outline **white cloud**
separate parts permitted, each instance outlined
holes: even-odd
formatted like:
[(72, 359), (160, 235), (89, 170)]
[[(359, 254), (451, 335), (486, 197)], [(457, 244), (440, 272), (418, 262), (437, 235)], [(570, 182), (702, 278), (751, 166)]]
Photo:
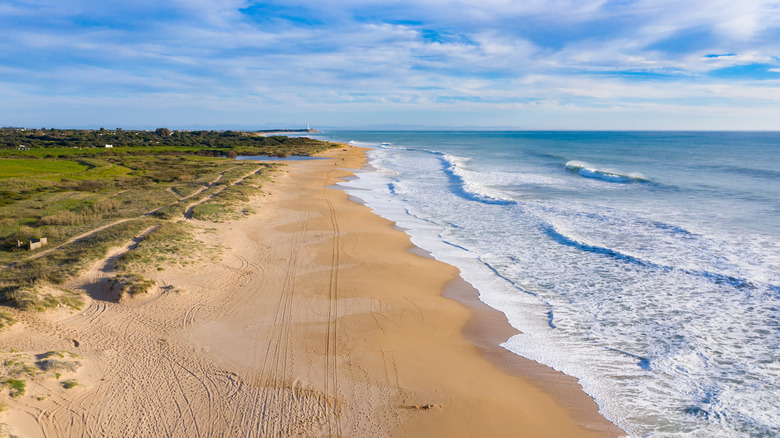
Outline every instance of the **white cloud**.
[[(0, 86), (21, 90), (30, 99), (12, 98), (24, 108), (49, 99), (69, 98), (131, 109), (144, 103), (164, 101), (191, 116), (198, 108), (205, 114), (235, 114), (228, 108), (274, 108), (284, 112), (355, 108), (367, 112), (401, 108), (407, 111), (520, 111), (619, 108), (705, 108), (716, 104), (728, 108), (765, 108), (780, 97), (780, 82), (739, 79), (708, 78), (709, 71), (741, 65), (768, 64), (771, 72), (780, 72), (777, 44), (770, 35), (780, 30), (778, 1), (712, 1), (705, 6), (691, 1), (641, 0), (616, 4), (602, 0), (581, 1), (433, 0), (428, 2), (388, 1), (285, 2), (284, 7), (302, 6), (325, 24), (312, 26), (302, 22), (278, 20), (270, 24), (238, 11), (253, 2), (241, 0), (179, 0), (138, 3), (105, 2), (97, 5), (81, 0), (67, 3), (43, 1), (0, 5), (0, 16), (38, 16), (42, 12), (57, 19), (38, 26), (18, 25), (0, 31)], [(661, 43), (698, 32), (704, 36), (691, 48), (666, 49)], [(95, 25), (80, 26), (81, 18)], [(115, 100), (97, 99), (101, 94)], [(14, 116), (0, 111), (0, 117)]]

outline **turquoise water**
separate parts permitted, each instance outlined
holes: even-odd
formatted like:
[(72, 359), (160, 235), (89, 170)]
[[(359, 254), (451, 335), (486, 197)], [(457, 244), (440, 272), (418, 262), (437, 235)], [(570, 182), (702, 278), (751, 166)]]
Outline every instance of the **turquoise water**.
[(318, 137), (371, 147), (371, 166), (347, 184), (349, 192), (408, 231), (414, 243), (461, 270), (463, 277), (477, 288), (483, 301), (505, 313), (512, 325), (523, 332), (502, 344), (509, 350), (575, 376), (600, 406), (601, 413), (634, 436), (780, 436), (780, 201), (780, 133), (538, 132), (331, 132)]

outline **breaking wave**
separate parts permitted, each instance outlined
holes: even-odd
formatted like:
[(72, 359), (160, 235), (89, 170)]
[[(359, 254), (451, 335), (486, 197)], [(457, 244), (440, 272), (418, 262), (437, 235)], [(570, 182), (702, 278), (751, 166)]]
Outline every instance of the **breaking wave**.
[(616, 183), (645, 183), (651, 181), (638, 173), (624, 174), (615, 171), (598, 169), (585, 162), (574, 160), (566, 162), (565, 166), (566, 170), (577, 174), (583, 177), (588, 178), (598, 179), (609, 182)]

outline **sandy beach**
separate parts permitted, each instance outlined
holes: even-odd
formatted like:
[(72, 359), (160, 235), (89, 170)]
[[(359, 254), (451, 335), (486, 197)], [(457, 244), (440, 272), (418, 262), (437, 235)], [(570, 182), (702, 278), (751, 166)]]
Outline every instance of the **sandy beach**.
[(497, 345), (514, 333), (501, 314), (476, 301), (476, 292), (458, 277), (457, 269), (420, 254), (402, 231), (331, 186), (365, 165), (364, 151), (358, 147), (324, 153), (329, 159), (290, 163), (253, 203), (257, 213), (241, 220), (215, 224), (191, 221), (203, 229), (198, 237), (207, 244), (223, 248), (220, 260), (146, 273), (159, 284), (152, 294), (117, 303), (112, 300), (107, 280), (113, 275), (111, 257), (96, 264), (68, 285), (73, 290), (85, 290), (91, 299), (80, 312), (16, 313), (19, 323), (0, 335), (2, 353), (33, 359), (48, 351), (72, 351), (82, 365), (71, 375), (80, 385), (65, 390), (57, 379), (31, 379), (24, 396), (9, 400), (0, 420), (23, 437), (101, 436), (244, 437), (275, 436), (413, 437), (498, 436), (559, 437), (620, 436), (623, 432), (598, 414), (596, 405), (573, 379), (506, 352)]

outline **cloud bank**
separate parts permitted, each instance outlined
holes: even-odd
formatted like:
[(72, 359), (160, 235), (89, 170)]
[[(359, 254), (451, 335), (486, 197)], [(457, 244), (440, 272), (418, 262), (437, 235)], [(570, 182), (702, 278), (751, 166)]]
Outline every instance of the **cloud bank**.
[(357, 1), (301, 1), (177, 0), (121, 2), (10, 0), (0, 6), (0, 126), (95, 126), (155, 127), (238, 126), (250, 129), (273, 125), (353, 127), (413, 125), (423, 127), (506, 127), (520, 129), (779, 129), (780, 104), (780, 1), (707, 2), (651, 0), (533, 0), (521, 2), (505, 0)]

